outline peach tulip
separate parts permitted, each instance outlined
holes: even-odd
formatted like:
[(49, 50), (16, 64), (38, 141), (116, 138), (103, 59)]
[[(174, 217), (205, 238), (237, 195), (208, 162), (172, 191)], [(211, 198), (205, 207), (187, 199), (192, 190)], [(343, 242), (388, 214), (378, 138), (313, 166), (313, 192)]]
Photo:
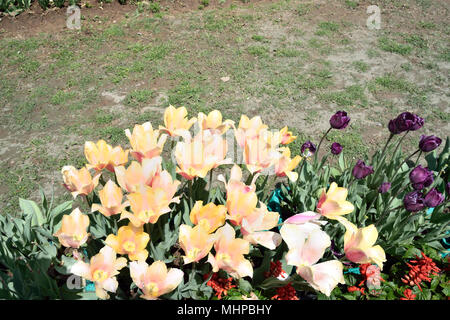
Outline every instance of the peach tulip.
[(131, 154), (137, 161), (141, 162), (145, 158), (152, 158), (160, 155), (162, 151), (167, 138), (167, 134), (160, 134), (160, 130), (154, 130), (150, 122), (147, 122), (141, 125), (135, 125), (132, 134), (129, 129), (125, 129), (125, 133), (129, 140), (132, 148)]
[(187, 119), (187, 109), (184, 107), (176, 108), (171, 105), (167, 107), (164, 113), (164, 126), (160, 126), (158, 129), (168, 134), (172, 137), (177, 136), (182, 136), (186, 134), (194, 123), (198, 120), (195, 118)]
[(196, 201), (196, 202), (190, 213), (190, 218), (191, 222), (195, 225), (201, 225), (209, 233), (214, 232), (217, 228), (221, 226), (225, 223), (227, 210), (224, 205), (216, 205), (213, 203), (209, 203), (203, 206), (203, 201)]
[(346, 232), (344, 235), (344, 250), (347, 258), (351, 261), (358, 264), (373, 263), (377, 264), (382, 270), (383, 264), (386, 260), (386, 256), (384, 251), (380, 245), (374, 245), (378, 237), (378, 232), (376, 228), (373, 224), (359, 229), (352, 223), (343, 217), (341, 217), (337, 220), (346, 227)]
[(262, 131), (266, 130), (269, 127), (263, 123), (260, 116), (256, 116), (251, 119), (249, 119), (246, 115), (242, 115), (237, 129), (235, 129), (235, 136), (239, 146), (243, 149), (248, 141), (253, 139), (258, 138)]
[(293, 265), (297, 267), (296, 272), (310, 284), (314, 289), (318, 290), (328, 296), (338, 283), (345, 283), (343, 275), (343, 264), (336, 260), (317, 263), (322, 257), (326, 249), (331, 245), (331, 241), (328, 235), (322, 230), (318, 224), (307, 222), (301, 224), (289, 224), (285, 223), (280, 230), (280, 234), (288, 246), (289, 250), (285, 257), (288, 265)]
[(244, 148), (243, 156), (247, 169), (253, 174), (257, 172), (261, 172), (262, 170), (267, 169), (275, 163), (280, 156), (280, 154), (277, 149), (272, 147), (271, 144), (267, 140), (267, 136), (265, 134), (253, 139), (247, 139)]
[(233, 225), (241, 225), (242, 219), (251, 214), (256, 207), (258, 202), (255, 183), (257, 175), (253, 178), (253, 180), (249, 186), (241, 182), (242, 176), (242, 170), (235, 164), (231, 170), (230, 178), (227, 183), (223, 175), (219, 175), (218, 180), (224, 182), (226, 187), (226, 196), (227, 194), (226, 205), (228, 214), (227, 217)]
[(327, 192), (323, 191), (318, 203), (317, 208), (317, 212), (321, 214), (329, 219), (336, 219), (341, 216), (353, 212), (354, 208), (353, 204), (347, 201), (346, 200), (348, 192), (347, 188), (339, 187), (334, 181), (330, 186)]
[(183, 257), (184, 261), (184, 265), (193, 262), (198, 262), (209, 253), (214, 243), (215, 239), (215, 234), (209, 234), (207, 229), (205, 229), (203, 225), (198, 225), (193, 228), (184, 224), (180, 226), (179, 233), (179, 243), (185, 254)]
[(166, 189), (158, 187), (154, 187), (142, 186), (138, 192), (128, 194), (129, 203), (133, 214), (127, 211), (123, 211), (120, 219), (128, 218), (135, 227), (139, 227), (147, 223), (156, 223), (160, 216), (171, 211), (169, 205), (174, 202), (179, 204), (179, 198), (174, 196), (173, 190), (176, 190), (176, 186), (180, 183), (177, 180)]
[(270, 231), (267, 231), (277, 226), (280, 216), (278, 212), (272, 212), (268, 211), (266, 205), (260, 201), (260, 208), (254, 209), (251, 214), (243, 218), (241, 231), (244, 239), (255, 245), (259, 244), (271, 250), (273, 250), (281, 243), (282, 239), (278, 233)]
[(167, 269), (165, 263), (161, 261), (155, 261), (150, 266), (144, 261), (134, 261), (129, 264), (131, 278), (138, 288), (142, 290), (143, 294), (141, 297), (148, 300), (155, 300), (160, 296), (174, 290), (183, 280), (184, 273), (180, 269), (174, 268)]
[(248, 241), (240, 238), (235, 238), (235, 230), (228, 224), (226, 224), (215, 232), (216, 240), (214, 247), (216, 253), (214, 257), (210, 252), (208, 256), (208, 261), (213, 267), (213, 272), (217, 272), (221, 269), (229, 273), (233, 277), (238, 278), (247, 276), (252, 277), (253, 275), (253, 268), (249, 260), (244, 259), (244, 254), (249, 254), (250, 245)]
[(226, 132), (234, 123), (232, 120), (228, 120), (222, 121), (222, 116), (221, 112), (217, 110), (213, 110), (207, 115), (201, 112), (198, 115), (198, 123), (201, 130), (208, 130), (212, 133), (218, 134), (222, 134)]
[(105, 241), (106, 245), (111, 247), (119, 254), (127, 254), (130, 260), (146, 260), (148, 256), (148, 251), (145, 249), (150, 239), (149, 234), (144, 232), (142, 227), (136, 228), (130, 222), (127, 226), (123, 226), (119, 228), (117, 236), (112, 234), (108, 235)]
[(128, 202), (122, 203), (123, 195), (121, 188), (116, 185), (111, 179), (105, 185), (103, 189), (99, 191), (99, 197), (102, 205), (96, 203), (92, 205), (92, 212), (97, 211), (101, 212), (104, 216), (108, 217), (112, 215), (118, 214), (122, 212), (128, 204)]
[(89, 218), (87, 215), (82, 214), (80, 210), (76, 208), (68, 215), (63, 215), (61, 228), (53, 235), (57, 237), (62, 246), (74, 248), (76, 249), (83, 245), (87, 240), (89, 236), (89, 233), (87, 233), (87, 229), (90, 223)]
[(116, 259), (116, 253), (113, 248), (106, 246), (101, 249), (99, 253), (91, 258), (89, 264), (82, 261), (79, 261), (74, 264), (71, 269), (71, 273), (75, 274), (95, 283), (96, 295), (102, 299), (108, 299), (109, 297), (107, 291), (115, 293), (117, 289), (118, 285), (116, 277), (121, 269), (127, 265), (127, 259), (122, 257)]
[(79, 170), (72, 166), (64, 166), (61, 171), (63, 176), (64, 185), (71, 193), (75, 199), (77, 195), (87, 195), (91, 193), (98, 184), (101, 173), (97, 173), (93, 178), (90, 173), (86, 167), (84, 167)]
[(275, 163), (275, 172), (278, 177), (283, 177), (287, 176), (292, 182), (295, 182), (298, 178), (298, 173), (293, 171), (298, 165), (302, 159), (302, 157), (298, 155), (291, 159), (291, 154), (290, 149), (286, 147), (286, 149), (285, 147), (281, 156)]
[(141, 163), (134, 161), (132, 161), (129, 167), (125, 169), (124, 165), (115, 167), (115, 172), (117, 179), (118, 184), (125, 190), (128, 192), (135, 192), (143, 185), (151, 186), (154, 179), (156, 175), (160, 173), (162, 169), (161, 164), (163, 159), (159, 156), (150, 159), (144, 158)]
[(85, 165), (89, 169), (93, 168), (97, 171), (100, 171), (106, 168), (108, 171), (114, 172), (114, 166), (118, 166), (126, 164), (128, 161), (128, 156), (129, 150), (124, 151), (120, 146), (113, 148), (109, 145), (103, 140), (99, 140), (96, 144), (90, 141), (85, 142), (84, 153), (89, 164)]
[(175, 171), (188, 180), (192, 180), (196, 177), (204, 178), (210, 170), (214, 168), (217, 164), (218, 159), (217, 155), (210, 153), (206, 153), (206, 145), (201, 132), (192, 139), (187, 139), (183, 142), (178, 142), (175, 148), (175, 157), (178, 165)]
[(232, 164), (232, 160), (226, 157), (228, 149), (228, 144), (225, 138), (224, 138), (219, 134), (211, 134), (210, 131), (203, 131), (201, 132), (203, 139), (203, 144), (204, 146), (203, 150), (205, 158), (212, 159), (214, 163), (213, 168), (216, 168), (221, 165)]

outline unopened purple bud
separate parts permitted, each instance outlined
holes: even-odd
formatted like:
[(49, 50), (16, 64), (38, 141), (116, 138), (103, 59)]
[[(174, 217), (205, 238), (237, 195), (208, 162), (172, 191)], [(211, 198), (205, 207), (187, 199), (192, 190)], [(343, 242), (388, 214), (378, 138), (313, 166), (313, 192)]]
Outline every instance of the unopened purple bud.
[(385, 193), (389, 191), (391, 187), (391, 183), (389, 182), (383, 182), (380, 186), (378, 190), (380, 194), (381, 193)]
[(343, 149), (342, 145), (338, 144), (340, 143), (334, 142), (331, 146), (331, 153), (335, 155), (339, 155), (342, 151)]
[(442, 141), (440, 138), (433, 135), (428, 136), (422, 135), (419, 144), (419, 148), (424, 152), (428, 152), (433, 150), (439, 147), (442, 142)]
[(350, 117), (348, 117), (346, 112), (344, 111), (337, 111), (330, 119), (330, 124), (332, 128), (337, 129), (342, 129), (346, 128), (350, 121)]

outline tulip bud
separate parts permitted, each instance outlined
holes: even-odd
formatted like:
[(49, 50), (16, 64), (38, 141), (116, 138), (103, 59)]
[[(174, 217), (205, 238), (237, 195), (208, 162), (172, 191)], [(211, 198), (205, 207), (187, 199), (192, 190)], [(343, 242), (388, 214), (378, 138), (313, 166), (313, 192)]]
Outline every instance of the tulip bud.
[(380, 194), (381, 193), (385, 193), (389, 191), (391, 187), (391, 183), (389, 182), (383, 182), (380, 186), (378, 190)]
[(419, 144), (419, 148), (424, 152), (428, 152), (433, 150), (440, 146), (440, 145), (442, 142), (442, 140), (440, 138), (433, 135), (428, 136), (422, 135)]
[(424, 168), (420, 165), (419, 165), (411, 171), (409, 177), (414, 189), (417, 190), (421, 190), (425, 187), (427, 187), (431, 185), (433, 181), (433, 173), (428, 168)]
[(337, 129), (342, 129), (346, 128), (350, 121), (350, 117), (348, 117), (346, 112), (344, 111), (337, 111), (330, 119), (330, 124), (332, 128)]
[(334, 142), (331, 146), (331, 153), (335, 155), (339, 155), (342, 151), (343, 149), (342, 145), (338, 144), (340, 143)]

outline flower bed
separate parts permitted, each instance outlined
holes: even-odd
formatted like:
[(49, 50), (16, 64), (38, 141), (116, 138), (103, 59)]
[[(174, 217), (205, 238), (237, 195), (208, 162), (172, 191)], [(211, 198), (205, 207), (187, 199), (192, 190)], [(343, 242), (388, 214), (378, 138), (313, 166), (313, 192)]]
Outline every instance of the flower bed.
[[(390, 134), (384, 147), (369, 159), (360, 160), (350, 166), (344, 157), (345, 147), (337, 143), (331, 143), (329, 153), (319, 159), (319, 150), (325, 147), (327, 134), (332, 130), (345, 130), (351, 120), (345, 111), (339, 111), (330, 118), (330, 127), (317, 146), (310, 141), (303, 143), (300, 155), (292, 155), (288, 145), (296, 139), (288, 129), (270, 130), (258, 116), (252, 118), (242, 115), (238, 126), (232, 120), (223, 120), (220, 112), (216, 110), (207, 115), (199, 113), (196, 118), (189, 118), (185, 108), (169, 106), (164, 112), (164, 125), (154, 129), (149, 121), (125, 132), (132, 148), (113, 147), (103, 140), (85, 142), (86, 165), (79, 169), (69, 165), (62, 167), (63, 183), (75, 200), (55, 206), (43, 193), (41, 207), (31, 200), (19, 199), (23, 212), (17, 217), (1, 216), (0, 293), (2, 298), (127, 299), (259, 299), (285, 300), (318, 299), (441, 299), (448, 297), (448, 262), (442, 240), (448, 236), (449, 160), (450, 145), (448, 137), (441, 154), (435, 152), (443, 140), (434, 136), (422, 136), (417, 151), (406, 157), (402, 156), (401, 145), (406, 135), (422, 128), (425, 120), (406, 111), (388, 123)], [(423, 154), (428, 166), (417, 165)], [(329, 164), (329, 157), (335, 157), (336, 166)]]

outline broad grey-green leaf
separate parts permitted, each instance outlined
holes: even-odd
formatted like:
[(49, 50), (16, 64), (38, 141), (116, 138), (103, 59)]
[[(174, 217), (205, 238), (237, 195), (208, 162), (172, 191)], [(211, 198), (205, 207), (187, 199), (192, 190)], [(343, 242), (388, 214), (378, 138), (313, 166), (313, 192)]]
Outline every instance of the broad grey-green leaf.
[(31, 200), (27, 200), (25, 199), (19, 198), (19, 204), (25, 217), (30, 216), (32, 217), (32, 226), (42, 226), (46, 221), (44, 215), (35, 202)]

